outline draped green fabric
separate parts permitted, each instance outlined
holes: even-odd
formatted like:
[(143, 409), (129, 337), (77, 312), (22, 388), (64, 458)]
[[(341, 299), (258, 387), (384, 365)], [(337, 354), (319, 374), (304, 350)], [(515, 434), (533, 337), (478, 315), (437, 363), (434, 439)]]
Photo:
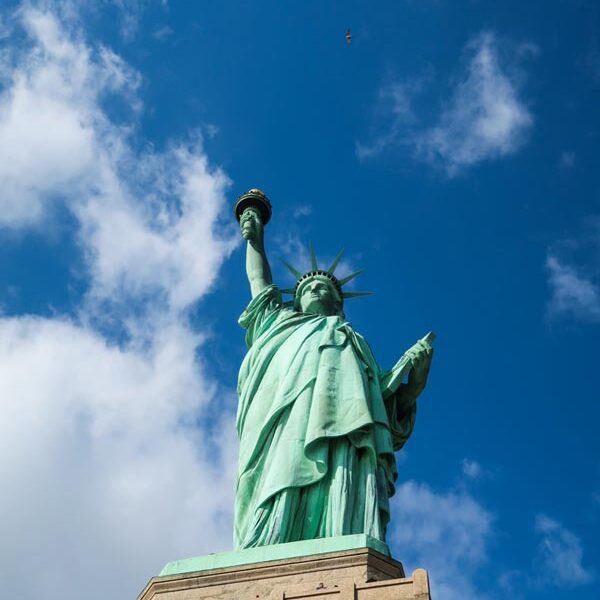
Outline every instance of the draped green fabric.
[(236, 492), (234, 542), (236, 549), (338, 535), (365, 533), (385, 542), (385, 531), (389, 518), (389, 498), (393, 493), (397, 474), (394, 451), (400, 449), (412, 432), (415, 416), (415, 401), (399, 392), (383, 401), (380, 382), (383, 375), (366, 341), (341, 317), (305, 314), (283, 307), (278, 287), (269, 285), (251, 301), (238, 322), (246, 329), (246, 342), (249, 349), (239, 372), (237, 429), (240, 441), (239, 466)]

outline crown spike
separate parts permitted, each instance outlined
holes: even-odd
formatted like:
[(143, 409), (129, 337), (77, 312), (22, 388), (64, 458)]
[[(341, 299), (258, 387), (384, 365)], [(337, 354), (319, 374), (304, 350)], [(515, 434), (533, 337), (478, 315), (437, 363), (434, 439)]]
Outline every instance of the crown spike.
[(312, 270), (317, 272), (318, 268), (317, 260), (316, 256), (312, 242), (310, 242), (310, 250), (311, 262)]
[(282, 262), (291, 273), (298, 279), (302, 277), (302, 273), (286, 261), (282, 259)]
[(344, 285), (359, 275), (364, 272), (364, 268), (349, 275), (344, 278), (339, 280), (339, 284), (342, 286)]
[(342, 249), (338, 254), (331, 265), (328, 269), (328, 272), (333, 275), (343, 255), (344, 251), (344, 249)]
[(344, 292), (342, 295), (343, 299), (349, 299), (357, 297), (367, 296), (373, 294), (373, 292)]

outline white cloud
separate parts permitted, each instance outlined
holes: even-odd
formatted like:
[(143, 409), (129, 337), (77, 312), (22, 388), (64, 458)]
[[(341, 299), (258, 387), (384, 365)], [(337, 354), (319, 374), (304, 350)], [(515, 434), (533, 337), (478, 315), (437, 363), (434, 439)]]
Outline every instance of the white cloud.
[[(413, 82), (395, 83), (385, 88), (394, 100), (384, 126), (385, 134), (376, 136), (374, 143), (365, 146), (357, 145), (357, 153), (360, 158), (376, 155), (394, 145), (408, 146), (415, 158), (444, 169), (449, 176), (454, 176), (464, 169), (481, 162), (509, 155), (517, 151), (524, 143), (533, 124), (533, 116), (520, 96), (518, 77), (512, 72), (503, 56), (503, 51), (508, 51), (493, 33), (485, 32), (474, 38), (466, 47), (466, 64), (443, 107), (436, 124), (430, 126), (418, 125), (413, 107), (415, 95), (421, 91), (423, 78), (416, 79), (417, 85)], [(530, 43), (519, 47), (511, 53), (518, 59), (534, 53)]]
[(470, 479), (478, 479), (482, 474), (482, 470), (481, 466), (478, 462), (464, 458), (461, 463), (463, 474)]
[[(530, 591), (549, 587), (572, 588), (595, 581), (595, 573), (584, 565), (582, 543), (578, 537), (558, 522), (541, 513), (536, 516), (534, 529), (539, 541), (528, 569), (512, 569), (502, 565), (495, 586), (490, 576), (488, 550), (493, 542), (495, 531), (495, 516), (476, 499), (462, 482), (455, 488), (443, 491), (436, 491), (426, 484), (408, 480), (400, 486), (392, 500), (392, 520), (388, 540), (409, 574), (417, 567), (427, 568), (431, 581), (432, 594), (439, 600), (477, 600), (501, 597), (522, 598)], [(484, 589), (481, 584), (482, 574), (488, 570), (488, 584)]]
[(416, 126), (418, 121), (413, 105), (413, 100), (433, 78), (433, 71), (429, 69), (418, 78), (405, 81), (392, 81), (380, 88), (378, 94), (376, 110), (386, 123), (385, 131), (377, 135), (373, 141), (368, 144), (357, 143), (356, 150), (358, 158), (362, 160), (379, 155), (389, 147), (399, 143), (407, 143), (410, 128)]
[(298, 204), (294, 209), (294, 210), (293, 214), (294, 218), (306, 217), (311, 215), (313, 211), (311, 206), (306, 204)]
[(583, 551), (581, 540), (573, 533), (558, 522), (543, 514), (537, 514), (535, 522), (535, 529), (540, 538), (534, 563), (537, 568), (538, 583), (550, 583), (560, 587), (570, 588), (589, 583), (595, 578), (592, 571), (583, 566)]
[[(125, 41), (131, 41), (136, 35), (139, 29), (140, 21), (146, 5), (145, 0), (105, 0), (107, 4), (111, 4), (116, 8), (118, 19), (119, 30), (122, 37)], [(167, 7), (163, 1), (163, 7)]]
[(40, 224), (47, 214), (48, 209), (60, 198), (77, 198), (100, 180), (104, 152), (118, 152), (122, 134), (107, 119), (98, 104), (112, 94), (120, 94), (131, 100), (138, 82), (138, 76), (108, 49), (100, 47), (95, 51), (76, 38), (66, 39), (58, 21), (49, 13), (27, 8), (22, 14), (22, 24), (32, 44), (28, 51), (16, 54), (3, 74), (4, 88), (0, 97), (0, 154), (7, 158), (0, 163), (0, 184), (4, 191), (0, 200), (0, 225), (11, 227)]
[[(35, 35), (45, 35), (35, 50), (28, 55), (27, 64), (11, 72), (12, 77), (0, 98), (0, 153), (5, 159), (0, 164), (0, 184), (5, 191), (0, 199), (0, 219), (4, 226), (17, 226), (38, 221), (42, 218), (46, 206), (65, 184), (83, 175), (93, 159), (92, 147), (93, 142), (91, 129), (82, 125), (78, 118), (85, 110), (89, 96), (81, 98), (82, 111), (74, 110), (66, 94), (60, 66), (60, 53), (65, 54), (65, 49), (58, 48), (53, 61), (48, 61), (47, 50), (56, 33), (51, 30), (54, 23), (39, 13), (27, 13), (29, 30)], [(77, 64), (77, 56), (71, 56), (70, 64), (73, 68), (71, 89), (79, 91), (86, 87)]]
[(5, 595), (24, 599), (59, 596), (65, 600), (134, 596), (166, 560), (230, 548), (235, 447), (231, 391), (220, 389), (197, 358), (203, 335), (189, 326), (188, 309), (210, 290), (221, 265), (237, 244), (236, 230), (219, 225), (229, 179), (210, 165), (198, 134), (189, 142), (173, 142), (164, 152), (136, 152), (130, 140), (132, 129), (109, 118), (111, 101), (128, 107), (133, 123), (142, 106), (137, 94), (140, 76), (109, 49), (88, 42), (73, 16), (62, 22), (47, 3), (43, 10), (26, 5), (18, 12), (17, 27), (26, 33), (3, 63), (0, 108), (0, 229), (22, 231), (51, 231), (53, 219), (67, 210), (77, 223), (77, 239), (84, 258), (87, 292), (76, 315), (42, 319), (30, 316), (0, 318), (0, 394), (4, 416), (0, 425), (0, 527), (5, 542), (0, 550), (0, 577)]
[(153, 34), (152, 33), (153, 37), (159, 41), (163, 41), (174, 34), (174, 30), (168, 25), (164, 25), (155, 30)]
[(583, 548), (580, 538), (557, 521), (540, 512), (535, 517), (534, 528), (538, 541), (530, 566), (527, 570), (514, 569), (505, 571), (499, 579), (499, 584), (509, 598), (524, 598), (527, 591), (538, 592), (543, 589), (554, 588), (570, 589), (591, 583), (595, 580), (595, 573), (583, 565)]
[[(81, 0), (70, 0), (78, 3), (80, 10), (96, 11), (111, 5), (115, 8), (120, 35), (125, 42), (131, 42), (143, 28), (140, 27), (144, 13), (149, 6), (155, 7), (160, 6), (164, 13), (169, 13), (169, 7), (168, 0), (160, 0), (157, 2), (149, 2), (146, 0), (103, 0), (100, 6)], [(173, 33), (168, 26), (163, 26), (157, 30), (151, 35), (161, 41)]]
[(600, 218), (596, 215), (589, 215), (577, 229), (574, 234), (556, 241), (548, 248), (545, 263), (549, 287), (551, 294), (547, 304), (547, 315), (553, 319), (567, 318), (584, 323), (596, 324), (600, 322)]
[(574, 152), (568, 151), (562, 151), (560, 158), (560, 165), (566, 169), (570, 169), (574, 167), (576, 162), (576, 156)]
[(82, 238), (87, 246), (94, 279), (93, 293), (102, 297), (141, 295), (163, 291), (168, 297), (169, 306), (174, 309), (184, 309), (209, 289), (223, 260), (234, 248), (237, 240), (218, 231), (216, 223), (224, 203), (224, 193), (228, 186), (228, 180), (220, 170), (211, 170), (200, 146), (190, 147), (179, 145), (161, 155), (138, 157), (139, 164), (135, 172), (147, 193), (143, 198), (122, 187), (122, 180), (114, 181), (114, 171), (110, 171), (111, 181), (105, 190), (89, 197), (75, 209), (82, 226)]
[(496, 38), (487, 32), (472, 41), (469, 48), (470, 58), (466, 73), (458, 84), (448, 105), (442, 114), (438, 125), (420, 135), (416, 144), (417, 154), (434, 163), (440, 162), (451, 176), (461, 169), (482, 161), (508, 155), (519, 149), (524, 142), (526, 134), (533, 123), (533, 119), (528, 109), (519, 98), (516, 84), (502, 66)]
[(222, 171), (210, 168), (198, 135), (193, 142), (174, 144), (162, 154), (134, 154), (128, 143), (129, 129), (111, 123), (102, 107), (111, 94), (119, 94), (136, 112), (141, 107), (135, 93), (140, 78), (119, 57), (104, 47), (92, 48), (76, 35), (67, 36), (59, 23), (50, 13), (31, 9), (23, 12), (24, 24), (31, 38), (32, 48), (16, 61), (8, 85), (0, 98), (0, 154), (11, 159), (0, 162), (0, 184), (5, 191), (0, 200), (0, 223), (7, 227), (46, 226), (50, 210), (59, 202), (64, 203), (77, 217), (81, 225), (82, 239), (93, 275), (93, 294), (107, 297), (154, 292), (159, 288), (168, 295), (173, 308), (185, 308), (208, 289), (223, 257), (233, 249), (235, 242), (217, 232), (214, 227), (229, 181)]
[(229, 548), (235, 444), (230, 413), (224, 410), (215, 422), (213, 435), (193, 427), (194, 417), (206, 416), (214, 392), (193, 357), (198, 339), (180, 325), (161, 332), (152, 348), (142, 352), (110, 346), (97, 334), (68, 321), (24, 317), (0, 320), (0, 392), (4, 417), (0, 422), (0, 477), (4, 487), (0, 502), (0, 523), (4, 542), (0, 547), (0, 576), (6, 596), (24, 599), (59, 596), (65, 599), (117, 597), (135, 597), (146, 581), (169, 560)]
[(465, 600), (486, 598), (486, 594), (474, 586), (474, 575), (487, 561), (487, 550), (492, 534), (493, 516), (465, 490), (453, 490), (443, 493), (436, 492), (425, 484), (409, 481), (400, 486), (392, 502), (393, 518), (390, 539), (408, 572), (417, 567), (427, 568), (431, 579), (432, 593), (440, 600)]
[(564, 262), (554, 254), (549, 253), (546, 264), (551, 292), (551, 296), (548, 306), (550, 316), (561, 316), (566, 315), (586, 322), (600, 322), (600, 290), (597, 284), (577, 271), (575, 267)]

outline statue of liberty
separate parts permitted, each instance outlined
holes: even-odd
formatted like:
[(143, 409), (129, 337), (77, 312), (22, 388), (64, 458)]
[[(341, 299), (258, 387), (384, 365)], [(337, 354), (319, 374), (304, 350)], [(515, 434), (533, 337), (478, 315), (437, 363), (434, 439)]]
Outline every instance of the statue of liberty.
[[(239, 372), (237, 428), (240, 441), (239, 466), (236, 491), (234, 538), (235, 549), (335, 536), (364, 533), (385, 543), (386, 529), (390, 517), (389, 498), (394, 494), (397, 472), (394, 452), (403, 447), (414, 427), (417, 397), (424, 390), (432, 356), (433, 333), (414, 344), (390, 371), (384, 372), (378, 365), (367, 342), (344, 317), (344, 300), (364, 293), (343, 291), (343, 286), (359, 273), (339, 279), (334, 275), (341, 253), (329, 268), (320, 268), (311, 248), (312, 269), (304, 274), (287, 264), (297, 280), (293, 289), (283, 291), (274, 285), (264, 247), (264, 227), (271, 215), (271, 205), (262, 191), (254, 189), (240, 197), (235, 207), (243, 238), (247, 241), (246, 268), (252, 299), (238, 321), (245, 330), (248, 351)], [(284, 292), (293, 294), (291, 303), (281, 300)]]

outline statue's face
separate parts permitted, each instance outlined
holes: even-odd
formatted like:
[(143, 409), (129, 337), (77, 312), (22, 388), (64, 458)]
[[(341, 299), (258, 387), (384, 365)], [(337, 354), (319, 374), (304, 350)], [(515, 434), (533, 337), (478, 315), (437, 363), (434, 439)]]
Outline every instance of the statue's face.
[(302, 312), (329, 316), (337, 314), (338, 308), (335, 293), (330, 284), (325, 281), (318, 279), (313, 279), (303, 285), (300, 291), (300, 305)]

